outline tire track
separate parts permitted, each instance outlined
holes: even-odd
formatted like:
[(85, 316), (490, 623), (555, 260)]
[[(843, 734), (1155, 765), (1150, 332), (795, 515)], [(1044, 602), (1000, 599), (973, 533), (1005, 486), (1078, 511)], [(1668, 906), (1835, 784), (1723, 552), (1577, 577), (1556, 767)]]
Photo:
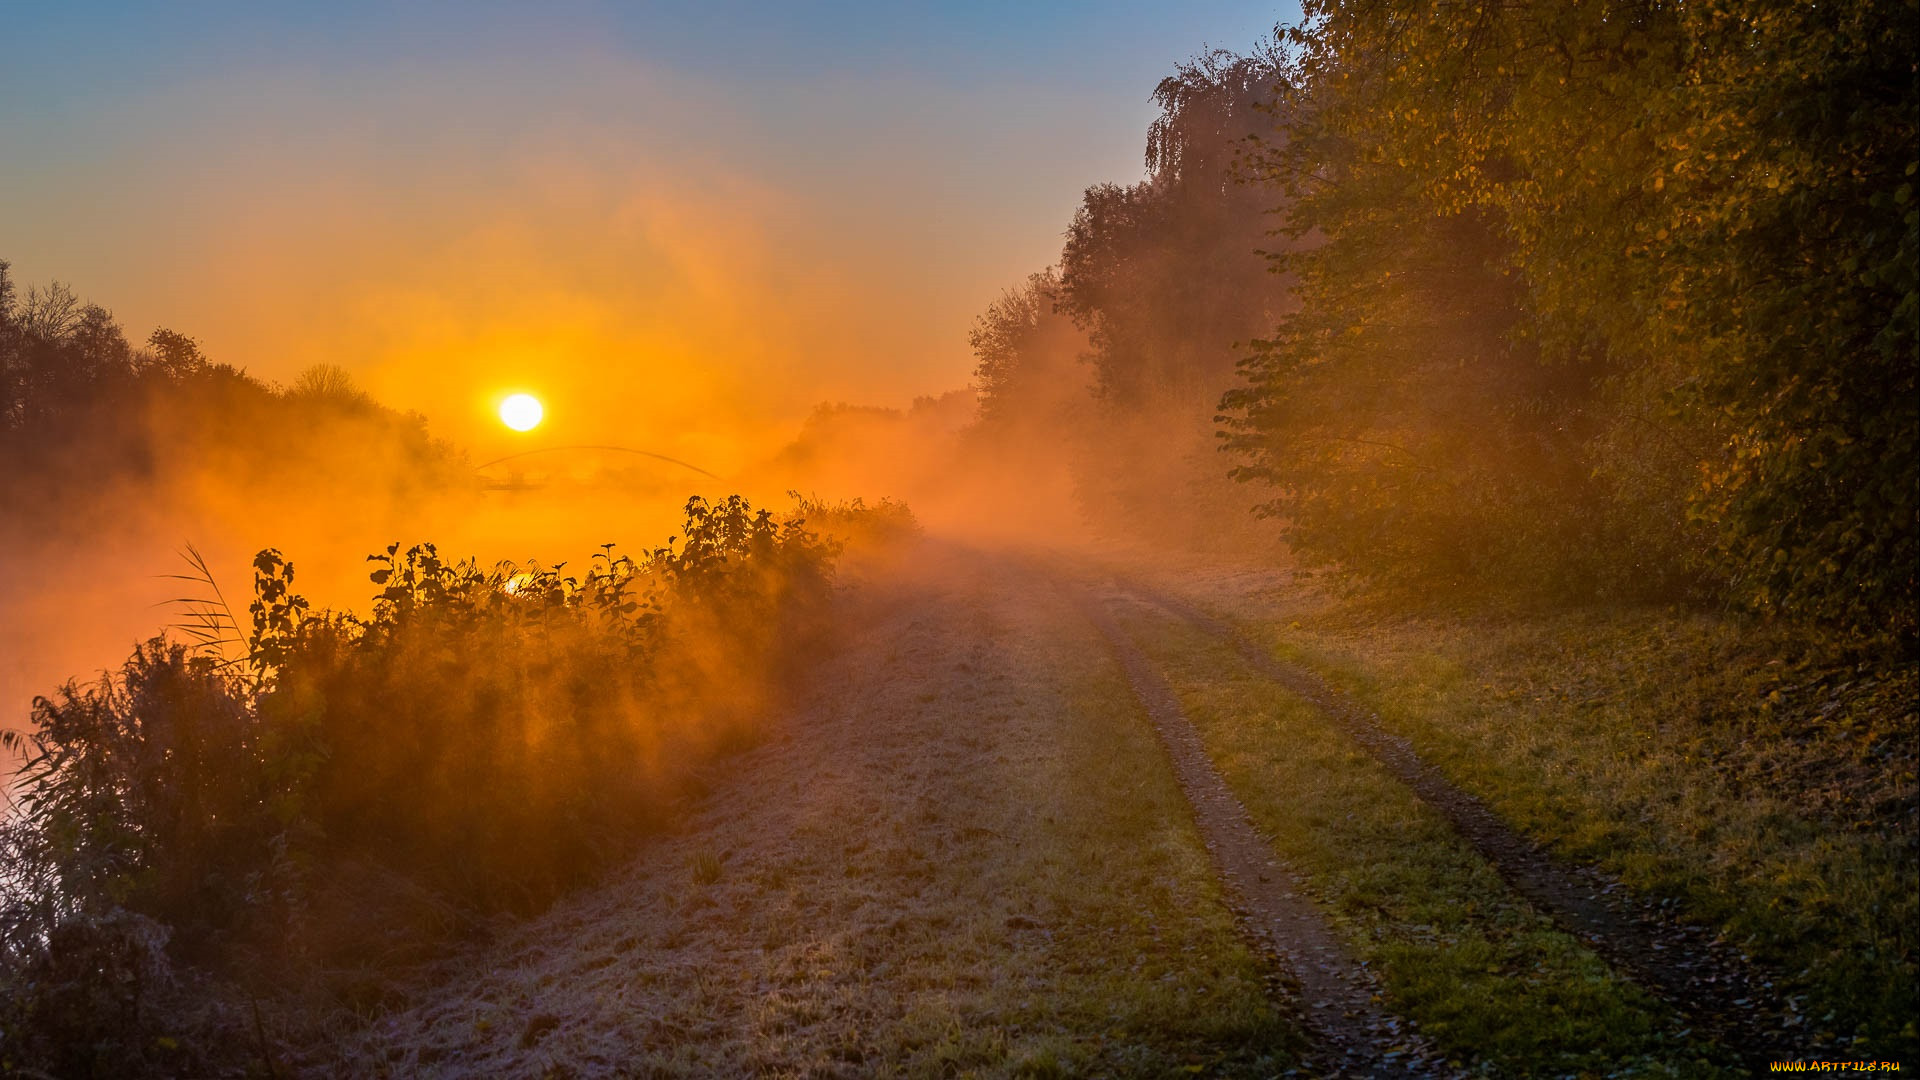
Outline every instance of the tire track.
[(1310, 1075), (1369, 1077), (1451, 1077), (1438, 1052), (1407, 1021), (1382, 1008), (1376, 1000), (1378, 987), (1370, 972), (1354, 961), (1293, 873), (1281, 864), (1214, 766), (1168, 681), (1120, 628), (1098, 600), (1074, 588), (1081, 611), (1108, 642), (1159, 735), (1209, 851), (1245, 928), (1265, 950), (1279, 957), (1306, 1004), (1303, 1018), (1315, 1041), (1306, 1063)]
[(1160, 608), (1236, 651), (1253, 669), (1319, 709), (1394, 776), (1439, 813), (1495, 868), (1508, 885), (1617, 970), (1673, 1008), (1696, 1032), (1754, 1064), (1764, 1064), (1789, 1044), (1803, 1057), (1809, 1051), (1803, 1016), (1776, 987), (1773, 976), (1701, 925), (1681, 922), (1633, 894), (1596, 868), (1566, 864), (1520, 834), (1475, 797), (1458, 788), (1418, 755), (1409, 742), (1380, 728), (1377, 718), (1309, 669), (1276, 658), (1230, 624), (1185, 601), (1135, 581), (1115, 577), (1112, 587), (1119, 593)]

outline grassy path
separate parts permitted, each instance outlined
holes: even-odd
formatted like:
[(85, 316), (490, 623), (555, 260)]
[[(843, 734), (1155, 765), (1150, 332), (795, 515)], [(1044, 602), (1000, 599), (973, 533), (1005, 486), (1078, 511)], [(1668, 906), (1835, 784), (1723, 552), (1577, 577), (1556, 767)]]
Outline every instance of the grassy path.
[(1734, 1038), (1750, 1056), (1914, 1064), (1920, 963), (1920, 833), (1914, 813), (1920, 730), (1915, 713), (1916, 664), (1844, 651), (1795, 628), (1682, 609), (1600, 605), (1579, 609), (1520, 610), (1406, 605), (1340, 594), (1275, 570), (1222, 564), (1136, 573), (1223, 623), (1261, 654), (1310, 673), (1524, 838), (1571, 864), (1596, 866), (1671, 922), (1731, 943), (1775, 973), (1772, 1016)]
[(1116, 620), (1165, 673), (1213, 760), (1282, 859), (1302, 872), (1312, 893), (1356, 954), (1378, 972), (1392, 1006), (1410, 1016), (1460, 1065), (1503, 1075), (1744, 1076), (1735, 1051), (1696, 1039), (1683, 1021), (1518, 893), (1443, 814), (1362, 749), (1335, 719), (1243, 662), (1232, 647), (1150, 604), (1115, 604)]
[(779, 736), (730, 763), (693, 821), (652, 845), (625, 871), (423, 982), (404, 1007), (321, 1040), (304, 1057), (312, 1074), (439, 1076), (1277, 1075), (1291, 1067), (1304, 1040), (1276, 1002), (1270, 966), (1244, 944), (1158, 743), (1097, 636), (1064, 597), (1033, 581), (962, 562), (917, 567), (914, 582), (872, 587), (863, 629), (825, 666)]
[(1279, 860), (1271, 843), (1252, 824), (1243, 805), (1224, 782), (1168, 680), (1094, 597), (1086, 596), (1082, 610), (1104, 634), (1157, 729), (1201, 831), (1250, 935), (1276, 952), (1307, 1006), (1306, 1023), (1315, 1038), (1304, 1065), (1315, 1075), (1382, 1077), (1427, 1077), (1451, 1075), (1427, 1041), (1405, 1020), (1380, 1007), (1378, 982), (1351, 955), (1293, 869)]
[[(1507, 823), (1420, 758), (1407, 740), (1389, 736), (1369, 713), (1308, 669), (1280, 660), (1224, 622), (1177, 598), (1132, 583), (1125, 592), (1163, 609), (1237, 653), (1244, 664), (1315, 707), (1428, 806), (1436, 810), (1502, 875), (1507, 884), (1615, 967), (1683, 1014), (1693, 1029), (1725, 1047), (1747, 1047), (1764, 1063), (1768, 1047), (1796, 1019), (1792, 1004), (1775, 989), (1774, 978), (1699, 925), (1679, 922), (1671, 911), (1645, 901), (1589, 867), (1568, 865), (1514, 831)], [(1821, 1056), (1834, 1056), (1831, 1046), (1819, 1048)]]

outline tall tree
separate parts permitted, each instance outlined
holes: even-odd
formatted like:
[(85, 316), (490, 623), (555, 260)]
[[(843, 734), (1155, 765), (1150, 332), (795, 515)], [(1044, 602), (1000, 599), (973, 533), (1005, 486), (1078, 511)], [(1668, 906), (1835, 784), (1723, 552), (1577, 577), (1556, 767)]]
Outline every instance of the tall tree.
[(1219, 50), (1182, 65), (1157, 86), (1153, 98), (1162, 111), (1149, 128), (1145, 158), (1149, 178), (1135, 185), (1102, 184), (1090, 188), (1069, 228), (1061, 260), (1058, 304), (1089, 332), (1101, 394), (1123, 408), (1157, 398), (1191, 399), (1197, 392), (1210, 395), (1231, 375), (1235, 344), (1266, 330), (1278, 316), (1285, 295), (1257, 252), (1269, 243), (1271, 194), (1241, 182), (1235, 166), (1252, 148), (1257, 135), (1273, 125), (1265, 107), (1275, 99), (1279, 59), (1269, 48), (1243, 57)]

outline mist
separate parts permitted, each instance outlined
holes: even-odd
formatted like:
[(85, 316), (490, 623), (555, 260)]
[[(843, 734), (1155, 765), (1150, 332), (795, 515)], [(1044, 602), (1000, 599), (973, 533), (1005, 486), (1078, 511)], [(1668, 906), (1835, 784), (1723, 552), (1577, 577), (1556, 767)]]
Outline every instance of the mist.
[(21, 12), (0, 51), (0, 792), (0, 1072), (62, 1077), (218, 1075), (1616, 1075), (1746, 1075), (1764, 1054), (1891, 1064), (1914, 1050), (1917, 444), (1913, 22), (1901, 4), (1501, 5), (1461, 13), (1311, 1), (1299, 12), (1221, 6), (629, 7)]
[[(39, 82), (60, 89), (67, 112), (19, 116), (4, 175), (23, 216), (0, 216), (19, 289), (67, 281), (135, 340), (162, 326), (192, 338), (209, 362), (239, 369), (267, 387), (290, 387), (314, 367), (336, 367), (383, 408), (425, 419), (425, 437), (445, 445), (448, 473), (415, 484), (388, 444), (336, 429), (287, 432), (298, 447), (214, 437), (153, 405), (136, 422), (152, 466), (134, 471), (91, 461), (84, 436), (62, 446), (61, 483), (95, 490), (61, 509), (22, 489), (5, 522), (9, 565), (36, 568), (5, 583), (0, 724), (16, 725), (31, 694), (111, 666), (129, 644), (164, 625), (180, 548), (198, 546), (225, 584), (244, 592), (247, 560), (263, 546), (284, 549), (318, 603), (343, 609), (367, 603), (362, 557), (394, 539), (428, 538), (475, 556), (581, 560), (600, 543), (658, 544), (689, 494), (749, 493), (761, 506), (785, 504), (787, 491), (908, 500), (927, 523), (964, 536), (1072, 537), (1091, 486), (1063, 463), (1088, 447), (1045, 431), (974, 435), (972, 321), (1003, 288), (1059, 257), (1057, 236), (1090, 182), (1136, 174), (1149, 89), (1168, 61), (1144, 11), (1133, 24), (1034, 24), (1036, 50), (1052, 35), (1097, 35), (1105, 62), (1054, 66), (1057, 95), (1003, 82), (1000, 64), (954, 54), (935, 73), (871, 69), (848, 81), (769, 55), (749, 68), (788, 72), (776, 92), (749, 70), (728, 78), (602, 16), (577, 22), (496, 18), (446, 39), (432, 20), (397, 19), (352, 64), (328, 64), (324, 42), (278, 43), (291, 62), (262, 62), (268, 30), (241, 18), (175, 50), (194, 59), (121, 97), (106, 72), (42, 71), (39, 56), (11, 56), (8, 99), (24, 102)], [(456, 477), (456, 472), (531, 448), (585, 445), (623, 446), (684, 460), (729, 482), (625, 455), (562, 452)], [(546, 404), (550, 421), (532, 437), (506, 431), (492, 414), (500, 396), (531, 391)], [(830, 422), (814, 410), (837, 403), (901, 413), (900, 425)], [(1192, 16), (1238, 38), (1259, 33), (1264, 19), (1223, 11)], [(677, 26), (688, 47), (740, 40), (738, 27)], [(1068, 396), (1080, 396), (1084, 343), (1060, 352)], [(860, 34), (918, 34), (920, 19), (874, 19)], [(1219, 386), (1187, 401), (1198, 431)], [(131, 27), (92, 26), (103, 50)], [(985, 168), (990, 159), (1026, 161), (1024, 171)], [(60, 41), (84, 21), (41, 28)], [(277, 472), (258, 463), (291, 452)]]

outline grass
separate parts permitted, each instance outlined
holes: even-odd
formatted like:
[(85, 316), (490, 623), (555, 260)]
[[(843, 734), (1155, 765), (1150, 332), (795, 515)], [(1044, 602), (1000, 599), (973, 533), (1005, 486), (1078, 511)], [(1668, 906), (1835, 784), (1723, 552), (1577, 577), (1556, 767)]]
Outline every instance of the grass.
[(1059, 754), (1044, 777), (1034, 776), (1026, 797), (1038, 801), (1050, 789), (1057, 804), (1021, 844), (1028, 856), (1008, 877), (1026, 878), (1037, 917), (1056, 927), (1044, 966), (1057, 973), (1052, 988), (1071, 1028), (1104, 1032), (1102, 1038), (1077, 1053), (1071, 1043), (1044, 1044), (1018, 1071), (1046, 1076), (1049, 1062), (1071, 1075), (1120, 1072), (1159, 1076), (1198, 1063), (1256, 1075), (1285, 1059), (1266, 1055), (1290, 1045), (1287, 1029), (1266, 999), (1261, 969), (1244, 945), (1223, 902), (1215, 874), (1148, 721), (1112, 664), (1061, 651), (1046, 659), (1043, 677), (1064, 680), (1069, 709), (1052, 732)]
[(1816, 1032), (1850, 1040), (1857, 1055), (1913, 1060), (1917, 1053), (1916, 934), (1920, 932), (1920, 875), (1915, 812), (1920, 741), (1915, 664), (1883, 655), (1859, 654), (1802, 628), (1674, 609), (1626, 607), (1552, 611), (1407, 611), (1403, 608), (1298, 589), (1263, 596), (1232, 588), (1217, 592), (1209, 605), (1281, 656), (1312, 667), (1367, 705), (1458, 785), (1482, 798), (1511, 823), (1573, 859), (1597, 862), (1634, 887), (1713, 927), (1787, 976)]
[(1601, 960), (1508, 890), (1495, 871), (1445, 823), (1315, 709), (1248, 669), (1231, 649), (1160, 613), (1136, 610), (1124, 617), (1129, 631), (1160, 661), (1223, 775), (1282, 857), (1303, 874), (1359, 957), (1380, 973), (1393, 1006), (1411, 1016), (1451, 1057), (1489, 1073), (1519, 1076), (1595, 1074), (1665, 1076), (1742, 1075), (1726, 1066), (1726, 1055), (1688, 1041), (1666, 1009), (1633, 984), (1615, 977)]

